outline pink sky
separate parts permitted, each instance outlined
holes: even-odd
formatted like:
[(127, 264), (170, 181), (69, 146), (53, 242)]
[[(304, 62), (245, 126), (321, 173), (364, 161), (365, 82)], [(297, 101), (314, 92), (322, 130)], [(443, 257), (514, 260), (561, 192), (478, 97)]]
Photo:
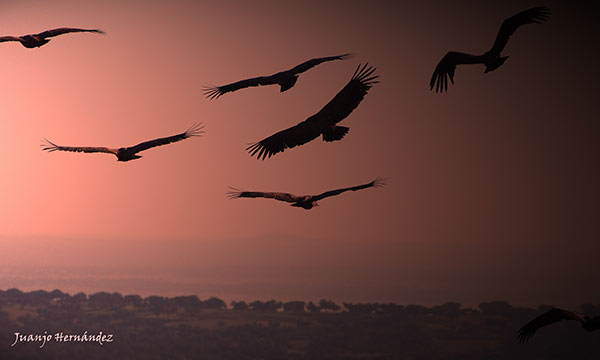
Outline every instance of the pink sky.
[[(70, 34), (58, 37), (39, 49), (26, 49), (17, 43), (0, 43), (0, 60), (3, 65), (0, 108), (0, 266), (105, 266), (115, 271), (133, 266), (169, 273), (177, 269), (225, 268), (234, 278), (260, 266), (277, 268), (284, 275), (342, 287), (350, 277), (370, 286), (373, 301), (421, 302), (509, 300), (519, 303), (600, 303), (600, 292), (586, 287), (600, 280), (597, 270), (600, 227), (598, 92), (593, 83), (600, 75), (596, 64), (598, 51), (597, 5), (583, 3), (576, 10), (557, 0), (545, 3), (552, 11), (550, 22), (519, 28), (504, 51), (510, 58), (499, 70), (483, 75), (483, 66), (459, 67), (448, 94), (429, 93), (428, 82), (435, 65), (448, 50), (482, 53), (490, 47), (503, 19), (538, 3), (529, 1), (493, 5), (468, 0), (447, 7), (446, 2), (426, 1), (415, 4), (380, 1), (369, 4), (340, 1), (289, 2), (103, 1), (26, 1), (0, 2), (2, 35), (22, 35), (62, 26), (104, 29), (108, 35)], [(316, 114), (348, 81), (359, 63), (374, 64), (381, 79), (342, 125), (351, 127), (343, 141), (326, 144), (319, 139), (261, 162), (247, 155), (245, 146)], [(203, 85), (219, 85), (287, 69), (311, 58), (353, 52), (353, 59), (322, 64), (301, 75), (295, 87), (282, 94), (276, 86), (240, 90), (210, 102), (202, 94)], [(42, 137), (59, 144), (118, 147), (185, 131), (194, 121), (205, 124), (205, 136), (142, 152), (143, 159), (119, 164), (113, 155), (40, 151)], [(308, 194), (367, 182), (378, 176), (390, 178), (386, 187), (348, 193), (321, 201), (319, 208), (307, 211), (266, 199), (227, 200), (227, 187)], [(292, 275), (295, 268), (310, 269), (310, 275)], [(0, 278), (0, 288), (17, 285)], [(319, 293), (307, 293), (303, 298), (321, 297)]]

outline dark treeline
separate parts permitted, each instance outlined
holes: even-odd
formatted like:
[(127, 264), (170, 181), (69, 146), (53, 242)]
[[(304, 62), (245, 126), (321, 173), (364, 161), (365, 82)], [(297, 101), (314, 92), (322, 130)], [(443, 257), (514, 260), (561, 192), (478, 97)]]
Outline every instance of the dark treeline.
[[(126, 295), (104, 292), (87, 295), (83, 293), (72, 295), (57, 290), (23, 292), (17, 289), (0, 290), (0, 359), (56, 359), (75, 358), (98, 359), (167, 359), (465, 359), (597, 359), (600, 352), (600, 334), (584, 332), (576, 322), (564, 322), (540, 330), (529, 343), (521, 345), (516, 342), (517, 329), (552, 306), (547, 305), (531, 308), (514, 307), (505, 301), (484, 302), (474, 309), (466, 308), (455, 302), (429, 307), (388, 303), (337, 303), (324, 299), (318, 302), (292, 301), (232, 301), (229, 305), (215, 296), (202, 301), (195, 295), (174, 297)], [(589, 315), (600, 315), (600, 304), (583, 304), (576, 310)], [(101, 333), (111, 335), (111, 340), (100, 345), (95, 336)], [(68, 343), (55, 336), (60, 333), (73, 336)], [(42, 334), (52, 338), (43, 344), (39, 339)], [(15, 333), (25, 336), (18, 341)]]

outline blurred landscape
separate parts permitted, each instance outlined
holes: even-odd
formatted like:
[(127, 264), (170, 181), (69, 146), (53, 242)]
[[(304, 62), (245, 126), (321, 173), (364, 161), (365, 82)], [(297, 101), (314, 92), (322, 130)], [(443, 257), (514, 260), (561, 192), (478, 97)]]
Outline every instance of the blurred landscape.
[(193, 268), (174, 267), (167, 269), (159, 269), (121, 266), (115, 267), (56, 265), (36, 268), (25, 266), (0, 266), (0, 288), (18, 288), (24, 291), (43, 289), (58, 289), (71, 293), (84, 292), (90, 294), (104, 290), (138, 294), (144, 296), (159, 294), (166, 296), (175, 296), (183, 294), (194, 294), (202, 298), (216, 296), (227, 301), (239, 299), (252, 299), (267, 300), (274, 297), (284, 301), (298, 299), (319, 300), (319, 296), (313, 297), (306, 294), (316, 294), (339, 301), (368, 302), (383, 299), (387, 301), (398, 301), (398, 290), (386, 288), (382, 280), (377, 281), (372, 278), (384, 278), (390, 271), (385, 269), (359, 268), (334, 269), (321, 267), (291, 266), (287, 268), (270, 264), (252, 266), (200, 266)]
[[(598, 282), (598, 273), (590, 271), (591, 258), (597, 251), (595, 241), (563, 249), (548, 248), (538, 240), (522, 243), (516, 252), (514, 245), (504, 242), (491, 242), (484, 247), (473, 247), (470, 241), (450, 240), (442, 242), (433, 247), (431, 241), (404, 238), (400, 241), (372, 238), (368, 241), (348, 239), (323, 241), (316, 238), (273, 234), (244, 240), (240, 238), (224, 238), (168, 239), (161, 242), (143, 239), (97, 238), (66, 239), (53, 237), (0, 237), (0, 289), (18, 288), (24, 291), (60, 289), (70, 293), (84, 292), (89, 294), (102, 291), (151, 295), (173, 296), (193, 294), (203, 298), (216, 296), (227, 302), (239, 299), (316, 301), (326, 298), (339, 302), (392, 302), (400, 304), (411, 303), (432, 306), (451, 300), (473, 308), (483, 301), (505, 300), (516, 306), (534, 307), (543, 302), (566, 308), (573, 308), (584, 302), (599, 303), (598, 291), (588, 284)], [(538, 256), (542, 248), (552, 254), (545, 257)], [(567, 265), (566, 258), (581, 260)]]
[[(316, 302), (267, 300), (233, 301), (228, 304), (215, 296), (201, 301), (196, 295), (174, 297), (127, 295), (116, 293), (100, 292), (88, 295), (81, 293), (70, 295), (59, 290), (23, 292), (14, 288), (0, 291), (0, 359), (64, 359), (69, 358), (106, 359), (317, 359), (596, 359), (600, 349), (598, 334), (584, 332), (576, 322), (566, 322), (542, 329), (527, 344), (518, 344), (516, 338), (517, 329), (550, 307), (546, 304), (535, 308), (518, 308), (504, 301), (484, 302), (473, 308), (466, 308), (455, 302), (429, 307), (411, 304), (401, 305), (390, 303), (338, 303), (325, 299)], [(40, 341), (16, 341), (15, 332), (24, 335), (51, 335), (52, 339), (44, 343)], [(582, 304), (578, 310), (590, 314), (600, 314), (600, 304)], [(80, 341), (86, 336), (108, 335), (101, 346), (98, 341)], [(79, 341), (58, 341), (55, 335), (79, 335)]]
[[(0, 0), (3, 37), (71, 26), (103, 29), (107, 35), (75, 34), (62, 37), (39, 49), (26, 49), (14, 42), (0, 45), (5, 71), (0, 92), (0, 164), (0, 360), (24, 359), (313, 359), (462, 359), (599, 359), (600, 332), (588, 333), (574, 320), (542, 328), (526, 345), (517, 343), (517, 330), (552, 306), (599, 316), (600, 280), (597, 257), (600, 251), (600, 189), (598, 95), (593, 79), (600, 76), (600, 1), (571, 2), (557, 0), (484, 2), (474, 0), (403, 2), (386, 0), (368, 3), (337, 0), (273, 1), (158, 1)], [(262, 162), (250, 157), (245, 147), (314, 114), (344, 87), (359, 64), (376, 66), (380, 81), (342, 124), (352, 129), (342, 141), (330, 143), (317, 140)], [(429, 91), (429, 78), (447, 51), (485, 52), (506, 18), (531, 6), (549, 7), (550, 21), (526, 25), (512, 36), (504, 54), (511, 57), (499, 70), (484, 74), (482, 66), (458, 66), (455, 82), (444, 95)], [(45, 137), (61, 145), (121, 147), (181, 131), (197, 121), (206, 125), (205, 137), (146, 152), (143, 159), (121, 164), (106, 154), (47, 153), (39, 145)], [(321, 65), (303, 73), (294, 88), (283, 93), (275, 86), (242, 90), (214, 100), (204, 99), (203, 88), (279, 71), (316, 57), (352, 52), (354, 58)], [(225, 195), (229, 188), (310, 194), (369, 181), (377, 175), (390, 180), (384, 189), (352, 193), (325, 201), (318, 209), (306, 211), (270, 200), (231, 200)]]

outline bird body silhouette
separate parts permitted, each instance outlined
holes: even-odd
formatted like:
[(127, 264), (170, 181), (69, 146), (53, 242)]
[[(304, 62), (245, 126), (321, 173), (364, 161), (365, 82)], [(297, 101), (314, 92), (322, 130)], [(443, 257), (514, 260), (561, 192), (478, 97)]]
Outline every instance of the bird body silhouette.
[(312, 59), (294, 67), (294, 68), (276, 73), (269, 76), (262, 76), (243, 80), (233, 83), (221, 86), (213, 87), (205, 87), (204, 94), (210, 99), (216, 99), (228, 92), (232, 92), (244, 88), (268, 85), (280, 85), (280, 92), (283, 92), (293, 87), (298, 79), (299, 74), (311, 69), (311, 68), (324, 62), (336, 60), (342, 60), (351, 57), (351, 54), (346, 54)]
[(269, 198), (290, 203), (291, 203), (291, 206), (298, 207), (309, 210), (318, 205), (318, 201), (331, 196), (335, 196), (347, 191), (355, 191), (372, 187), (380, 187), (385, 185), (384, 178), (378, 177), (369, 183), (352, 187), (342, 188), (325, 192), (318, 195), (305, 195), (299, 196), (288, 193), (270, 192), (242, 191), (231, 187), (233, 191), (226, 193), (230, 199), (245, 198), (256, 198), (260, 197), (265, 198)]
[(508, 59), (508, 56), (501, 56), (502, 51), (506, 45), (511, 35), (522, 25), (536, 23), (547, 20), (549, 16), (549, 10), (545, 7), (534, 7), (523, 11), (505, 20), (502, 24), (492, 48), (488, 51), (481, 55), (473, 55), (465, 53), (452, 51), (448, 52), (437, 65), (430, 81), (430, 91), (435, 87), (437, 92), (447, 91), (449, 77), (451, 82), (454, 83), (455, 70), (457, 65), (468, 64), (482, 64), (486, 67), (484, 73), (496, 70)]
[(134, 146), (117, 148), (97, 147), (76, 147), (56, 145), (45, 138), (45, 143), (42, 144), (43, 149), (50, 152), (57, 151), (65, 151), (89, 153), (107, 153), (115, 155), (117, 157), (117, 161), (125, 162), (141, 158), (137, 153), (154, 147), (176, 142), (195, 136), (199, 136), (203, 133), (201, 124), (195, 124), (183, 133), (168, 137), (160, 138), (140, 143)]
[(335, 125), (344, 119), (358, 106), (373, 84), (377, 83), (378, 76), (372, 75), (376, 68), (368, 67), (368, 63), (363, 66), (359, 65), (350, 81), (334, 98), (317, 113), (297, 125), (281, 131), (247, 147), (247, 151), (253, 156), (257, 153), (257, 158), (263, 160), (283, 151), (309, 142), (322, 135), (323, 141), (330, 142), (342, 139), (349, 131), (348, 127)]
[(101, 30), (97, 29), (90, 29), (68, 28), (58, 28), (56, 29), (48, 30), (37, 34), (25, 35), (17, 37), (15, 36), (6, 36), (0, 37), (0, 42), (15, 41), (20, 42), (23, 46), (27, 48), (31, 48), (40, 47), (48, 43), (52, 39), (47, 39), (49, 38), (68, 33), (79, 32), (91, 32), (96, 33), (105, 34), (105, 32)]
[(584, 316), (578, 313), (557, 308), (553, 308), (534, 319), (521, 328), (518, 332), (518, 340), (521, 344), (527, 342), (534, 334), (537, 330), (545, 326), (564, 320), (574, 320), (579, 321), (584, 329), (590, 332), (600, 329), (600, 315), (592, 318), (588, 316)]

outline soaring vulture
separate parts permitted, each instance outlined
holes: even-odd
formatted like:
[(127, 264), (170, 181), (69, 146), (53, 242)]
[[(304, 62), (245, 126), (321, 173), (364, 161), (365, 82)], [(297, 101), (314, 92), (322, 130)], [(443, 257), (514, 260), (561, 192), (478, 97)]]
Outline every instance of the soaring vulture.
[(318, 195), (306, 195), (300, 196), (287, 193), (270, 192), (243, 191), (233, 188), (230, 189), (234, 190), (227, 193), (227, 194), (230, 199), (244, 198), (256, 198), (258, 197), (274, 199), (291, 203), (291, 206), (304, 208), (304, 209), (309, 210), (318, 205), (317, 201), (331, 196), (335, 196), (350, 190), (355, 191), (373, 187), (380, 187), (385, 185), (384, 178), (378, 177), (369, 183), (352, 187), (338, 189), (325, 192)]
[(139, 152), (155, 147), (183, 140), (193, 136), (199, 136), (205, 131), (202, 131), (203, 127), (198, 124), (193, 124), (188, 130), (182, 133), (168, 137), (160, 138), (140, 143), (134, 146), (118, 148), (94, 147), (74, 147), (57, 145), (44, 138), (45, 142), (42, 144), (43, 150), (51, 152), (59, 150), (60, 151), (65, 151), (91, 153), (106, 153), (115, 155), (117, 157), (117, 161), (121, 161), (125, 162), (143, 157), (135, 154)]
[(346, 54), (312, 59), (294, 67), (294, 68), (276, 73), (269, 76), (262, 76), (243, 80), (233, 83), (216, 87), (206, 87), (204, 90), (204, 94), (210, 99), (215, 99), (228, 92), (232, 92), (244, 88), (276, 84), (280, 86), (280, 92), (284, 92), (294, 86), (298, 78), (298, 74), (302, 73), (321, 63), (329, 61), (346, 59), (352, 56), (348, 53)]
[(448, 76), (453, 85), (456, 66), (463, 64), (484, 64), (486, 67), (484, 73), (495, 70), (505, 62), (508, 56), (501, 57), (501, 53), (508, 41), (511, 35), (522, 25), (536, 23), (549, 19), (549, 9), (545, 7), (534, 7), (521, 12), (505, 20), (501, 26), (495, 41), (491, 49), (482, 55), (473, 55), (465, 53), (451, 51), (447, 53), (437, 65), (430, 81), (430, 91), (435, 86), (437, 92), (447, 91), (448, 83)]
[(105, 32), (101, 30), (97, 29), (89, 29), (67, 28), (59, 28), (55, 29), (49, 30), (36, 34), (28, 35), (24, 35), (19, 37), (13, 36), (6, 36), (0, 37), (0, 42), (15, 41), (19, 41), (24, 47), (29, 48), (33, 48), (42, 46), (50, 41), (48, 38), (68, 33), (79, 32), (91, 32), (96, 33), (105, 34)]
[(342, 139), (349, 131), (349, 127), (337, 126), (335, 125), (344, 119), (358, 106), (373, 84), (377, 83), (378, 76), (371, 76), (376, 69), (367, 64), (363, 66), (359, 65), (347, 85), (326, 105), (318, 112), (297, 125), (281, 131), (247, 147), (248, 151), (252, 157), (257, 153), (257, 158), (263, 160), (287, 149), (307, 143), (322, 135), (324, 141), (329, 142)]
[(537, 330), (545, 326), (564, 320), (574, 320), (579, 321), (584, 329), (590, 332), (600, 329), (600, 315), (592, 318), (588, 316), (584, 316), (576, 312), (572, 312), (557, 308), (553, 308), (534, 319), (521, 328), (518, 332), (518, 340), (521, 344), (527, 342), (534, 334)]

